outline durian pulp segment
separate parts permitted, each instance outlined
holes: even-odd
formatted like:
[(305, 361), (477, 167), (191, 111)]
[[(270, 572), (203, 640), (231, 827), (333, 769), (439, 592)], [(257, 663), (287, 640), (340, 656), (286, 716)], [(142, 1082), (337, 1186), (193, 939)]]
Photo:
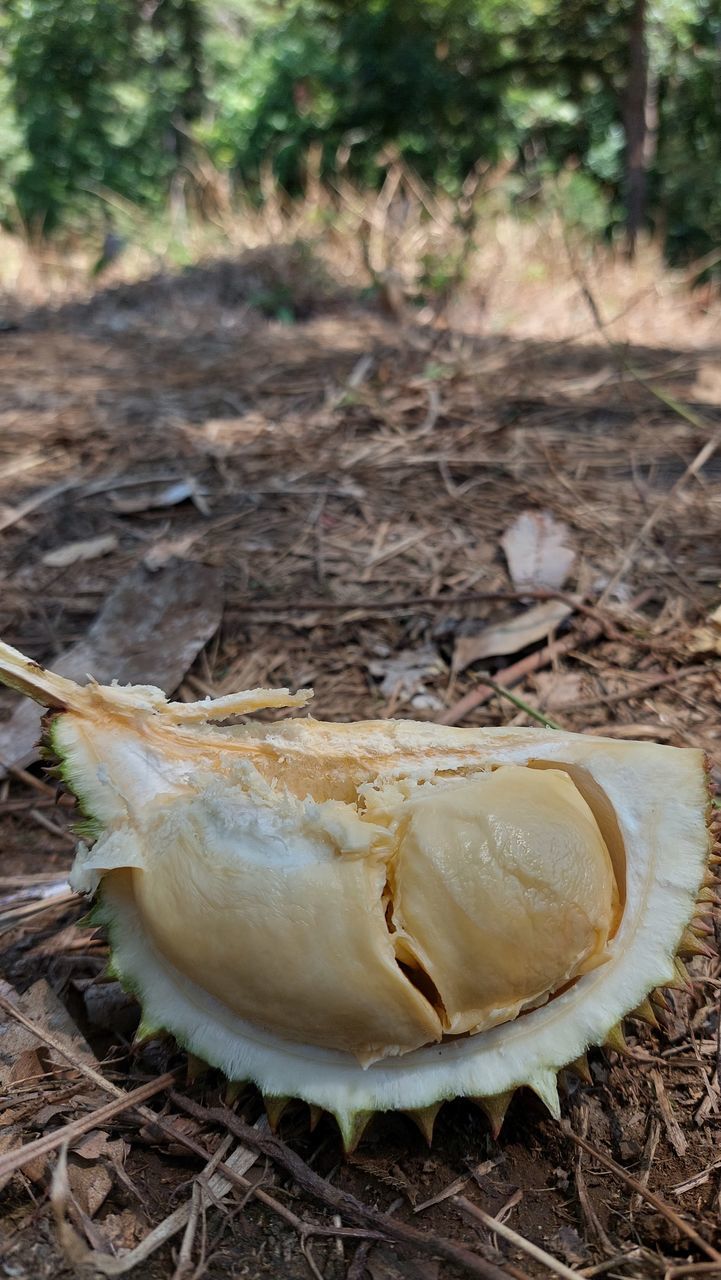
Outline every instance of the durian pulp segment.
[(515, 1017), (524, 1008), (544, 1002), (558, 987), (603, 962), (618, 909), (611, 863), (593, 816), (566, 774), (507, 766), (459, 781), (445, 779), (416, 788), (406, 782), (365, 792), (368, 805), (297, 798), (282, 790), (282, 769), (273, 789), (251, 764), (241, 758), (223, 776), (200, 772), (171, 800), (129, 811), (125, 835), (117, 827), (98, 842), (90, 858), (99, 869), (126, 839), (134, 845), (133, 894), (144, 926), (160, 954), (244, 1019), (291, 1039), (349, 1051), (365, 1064), (440, 1040), (443, 1032), (477, 1031)]
[(523, 1009), (540, 1004), (566, 983), (606, 961), (609, 942), (621, 915), (611, 859), (593, 814), (566, 773), (505, 765), (472, 779), (427, 786), (399, 806), (395, 815), (404, 832), (390, 870), (394, 924), (403, 940), (399, 952), (431, 979), (442, 1001), (444, 1031), (454, 1034), (474, 1033), (515, 1018)]

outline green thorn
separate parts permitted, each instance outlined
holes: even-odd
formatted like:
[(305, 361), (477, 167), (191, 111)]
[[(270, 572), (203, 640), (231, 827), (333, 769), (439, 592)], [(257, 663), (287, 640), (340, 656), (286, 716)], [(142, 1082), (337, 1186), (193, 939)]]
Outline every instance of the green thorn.
[(159, 1038), (165, 1034), (165, 1029), (162, 1027), (142, 1017), (134, 1036), (133, 1043), (134, 1047), (140, 1047), (150, 1041)]
[(644, 1022), (655, 1029), (659, 1029), (659, 1024), (650, 1000), (647, 996), (628, 1016)]
[(292, 1100), (289, 1096), (283, 1096), (263, 1095), (263, 1100), (269, 1124), (272, 1131), (276, 1131), (282, 1116)]
[(247, 1085), (248, 1081), (227, 1081), (224, 1093), (224, 1103), (227, 1108), (232, 1108), (240, 1095)]
[(494, 1141), (498, 1139), (503, 1125), (508, 1108), (514, 1095), (515, 1090), (511, 1090), (499, 1094), (487, 1097), (474, 1097), (469, 1099), (482, 1109), (488, 1120)]
[(359, 1110), (360, 1111), (333, 1112), (340, 1131), (345, 1152), (348, 1154), (353, 1152), (360, 1142), (366, 1128), (375, 1114), (375, 1111)]
[(713, 953), (707, 945), (701, 942), (697, 936), (692, 931), (690, 927), (684, 930), (679, 946), (679, 953), (686, 957), (700, 955), (709, 958), (713, 958)]
[(593, 1079), (586, 1054), (584, 1053), (567, 1065), (566, 1070), (574, 1073), (584, 1084), (593, 1085)]
[(688, 994), (692, 988), (692, 984), (690, 976), (683, 962), (678, 955), (674, 959), (674, 967), (676, 975), (676, 980), (667, 984), (670, 989), (675, 989)]
[(100, 907), (98, 902), (92, 904), (88, 911), (77, 921), (77, 926), (85, 928), (98, 928), (103, 926), (104, 921)]
[(419, 1130), (429, 1147), (432, 1145), (434, 1127), (437, 1116), (443, 1104), (443, 1100), (422, 1108), (409, 1109), (404, 1112)]
[(540, 1070), (527, 1081), (528, 1085), (543, 1103), (555, 1119), (560, 1119), (561, 1115), (557, 1077), (555, 1072), (551, 1070)]
[(313, 1133), (320, 1121), (324, 1113), (323, 1108), (313, 1104), (309, 1104), (309, 1129), (310, 1133)]
[(607, 1032), (604, 1042), (605, 1047), (609, 1048), (621, 1054), (626, 1054), (628, 1047), (620, 1021)]
[(210, 1068), (208, 1063), (191, 1052), (187, 1052), (186, 1075), (188, 1085), (195, 1083), (206, 1075)]

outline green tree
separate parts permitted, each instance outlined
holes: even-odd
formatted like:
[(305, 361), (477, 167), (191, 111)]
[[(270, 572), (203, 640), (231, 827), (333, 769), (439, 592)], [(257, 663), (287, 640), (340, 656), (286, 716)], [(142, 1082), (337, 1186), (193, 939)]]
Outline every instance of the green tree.
[(88, 203), (88, 194), (106, 187), (128, 199), (141, 202), (161, 200), (177, 161), (176, 131), (173, 126), (184, 112), (194, 117), (200, 111), (199, 25), (195, 20), (195, 0), (166, 0), (145, 16), (134, 0), (11, 0), (7, 11), (8, 59), (17, 123), (22, 135), (26, 156), (14, 188), (18, 207), (27, 224), (49, 231)]

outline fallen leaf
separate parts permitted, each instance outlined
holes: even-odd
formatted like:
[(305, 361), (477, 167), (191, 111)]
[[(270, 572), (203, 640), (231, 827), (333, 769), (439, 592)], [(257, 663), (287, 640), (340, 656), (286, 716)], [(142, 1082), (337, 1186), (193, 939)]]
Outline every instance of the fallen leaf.
[(686, 647), (690, 653), (710, 653), (721, 655), (721, 606), (718, 606), (709, 616), (706, 623), (692, 631)]
[(513, 654), (545, 638), (561, 624), (573, 611), (572, 607), (562, 601), (548, 600), (494, 626), (487, 627), (477, 635), (462, 635), (458, 637), (454, 648), (453, 669), (455, 673), (461, 672), (472, 663), (484, 658)]
[(68, 1177), (72, 1193), (78, 1205), (88, 1217), (92, 1218), (105, 1201), (113, 1186), (113, 1178), (103, 1163), (94, 1163), (90, 1165), (81, 1164), (71, 1155), (68, 1160)]
[(501, 542), (507, 561), (510, 575), (515, 587), (529, 586), (559, 590), (568, 578), (575, 563), (576, 553), (567, 543), (569, 532), (568, 526), (556, 520), (549, 511), (523, 511), (504, 534)]
[(150, 572), (155, 572), (163, 567), (171, 560), (175, 558), (182, 559), (198, 539), (205, 534), (206, 529), (192, 531), (179, 537), (158, 539), (149, 549), (143, 558), (144, 565)]
[(121, 497), (111, 493), (110, 500), (113, 509), (119, 514), (140, 514), (149, 510), (165, 508), (190, 500), (203, 515), (209, 515), (209, 508), (204, 495), (193, 480), (178, 480), (160, 489), (154, 487), (145, 489), (135, 496), (129, 497)]
[[(196, 1194), (145, 1235), (139, 1244), (133, 1244), (139, 1233), (131, 1214), (111, 1215), (103, 1222), (105, 1239), (116, 1247), (125, 1243), (133, 1245), (128, 1252), (119, 1257), (87, 1247), (68, 1219), (71, 1203), (71, 1190), (75, 1191), (73, 1184), (74, 1168), (68, 1161), (67, 1150), (64, 1146), (59, 1152), (51, 1180), (50, 1197), (58, 1241), (66, 1259), (76, 1273), (122, 1276), (146, 1261), (149, 1256), (185, 1227), (191, 1216)], [(211, 1174), (206, 1187), (200, 1182), (195, 1183), (203, 1210), (212, 1206), (219, 1207), (224, 1199), (234, 1191), (232, 1185), (222, 1173)], [(258, 1161), (258, 1153), (239, 1145), (226, 1157), (223, 1162), (242, 1176)], [(266, 1119), (262, 1117), (255, 1127), (268, 1129)]]
[(534, 683), (537, 694), (536, 700), (542, 710), (551, 711), (570, 707), (587, 695), (584, 675), (579, 672), (565, 671), (536, 672)]
[(562, 1226), (551, 1240), (551, 1246), (564, 1257), (569, 1264), (579, 1266), (587, 1262), (589, 1255), (589, 1249), (579, 1234), (572, 1226)]
[(424, 680), (443, 672), (444, 665), (437, 650), (430, 646), (418, 649), (401, 651), (386, 658), (373, 659), (368, 664), (368, 669), (375, 678), (381, 680), (380, 691), (386, 699), (403, 700), (426, 692)]
[[(6, 983), (0, 985), (3, 995), (28, 1019), (49, 1032), (72, 1055), (90, 1065), (97, 1065), (95, 1056), (66, 1009), (44, 979), (40, 979), (34, 985), (21, 995)], [(18, 1058), (29, 1052), (31, 1056), (24, 1059), (20, 1069), (30, 1068), (27, 1074), (35, 1074), (36, 1058), (42, 1064), (48, 1063), (51, 1068), (67, 1069), (68, 1063), (62, 1055), (42, 1044), (37, 1037), (7, 1013), (0, 1015), (0, 1088), (6, 1089), (13, 1079), (18, 1079), (16, 1072)]]
[[(28, 1047), (18, 1052), (7, 1075), (7, 1085), (16, 1086), (23, 1081), (38, 1080), (47, 1074), (47, 1069), (41, 1060), (37, 1047), (32, 1048)], [(7, 1046), (3, 1045), (4, 1054), (7, 1054)], [(25, 1031), (24, 1027), (19, 1030)]]
[[(118, 583), (88, 631), (87, 636), (49, 664), (57, 673), (85, 683), (89, 674), (101, 683), (117, 679), (122, 683), (149, 683), (171, 692), (177, 687), (198, 653), (218, 628), (222, 611), (222, 577), (218, 570), (196, 563), (190, 573), (186, 563), (173, 561), (152, 576), (143, 568), (136, 568)], [(41, 736), (41, 711), (27, 699), (18, 702), (10, 718), (0, 725), (0, 778), (7, 766), (22, 766), (37, 758), (36, 746)]]
[(107, 1133), (103, 1130), (92, 1130), (79, 1138), (72, 1148), (74, 1154), (86, 1160), (96, 1160), (102, 1158), (124, 1158), (126, 1145), (122, 1140), (110, 1140)]
[(108, 534), (85, 540), (70, 542), (42, 556), (42, 563), (50, 567), (63, 568), (82, 561), (87, 561), (101, 557), (116, 549), (118, 545), (118, 538), (112, 534)]
[(104, 1215), (102, 1223), (103, 1229), (109, 1241), (116, 1253), (133, 1248), (144, 1233), (144, 1225), (135, 1209), (125, 1209), (118, 1213), (109, 1213)]

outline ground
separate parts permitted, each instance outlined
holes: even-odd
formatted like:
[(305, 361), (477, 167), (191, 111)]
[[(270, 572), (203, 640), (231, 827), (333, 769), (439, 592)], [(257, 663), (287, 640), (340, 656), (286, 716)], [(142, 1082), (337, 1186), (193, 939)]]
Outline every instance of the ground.
[[(624, 329), (598, 327), (585, 279), (569, 276), (562, 306), (541, 316), (538, 288), (495, 320), (487, 296), (433, 316), (383, 311), (382, 300), (338, 289), (270, 318), (249, 297), (244, 260), (102, 291), (90, 299), (34, 308), (10, 300), (0, 342), (0, 571), (0, 635), (44, 662), (82, 641), (110, 592), (131, 572), (144, 581), (147, 601), (185, 582), (201, 650), (180, 683), (180, 698), (262, 685), (315, 686), (314, 715), (336, 719), (397, 715), (471, 724), (530, 723), (541, 716), (578, 731), (704, 747), (720, 784), (719, 630), (706, 620), (719, 605), (720, 462), (712, 448), (721, 431), (721, 347), (713, 344), (712, 303), (685, 292), (647, 297)], [(563, 1117), (593, 1148), (585, 1152), (529, 1092), (516, 1095), (499, 1138), (471, 1102), (451, 1102), (439, 1114), (432, 1149), (404, 1116), (379, 1117), (347, 1158), (328, 1116), (311, 1132), (307, 1108), (292, 1104), (279, 1123), (284, 1146), (246, 1166), (269, 1200), (232, 1192), (210, 1207), (138, 1265), (137, 1276), (404, 1278), (461, 1275), (486, 1258), (511, 1276), (545, 1274), (555, 1258), (559, 1274), (649, 1276), (712, 1260), (719, 1234), (719, 960), (695, 959), (691, 992), (671, 992), (659, 1029), (628, 1023), (628, 1052), (592, 1051), (590, 1083), (569, 1074), (564, 1082)], [(67, 796), (58, 803), (37, 764), (2, 783), (0, 806), (7, 927), (1, 936), (4, 996), (32, 1022), (66, 1036), (75, 1068), (7, 1013), (0, 1045), (7, 1094), (0, 1102), (0, 1154), (106, 1104), (108, 1095), (82, 1073), (78, 1061), (128, 1089), (185, 1062), (171, 1044), (131, 1045), (138, 1012), (113, 982), (103, 982), (105, 941), (67, 900), (20, 918), (13, 893), (61, 877), (72, 855)], [(35, 1280), (83, 1267), (78, 1250), (123, 1252), (186, 1202), (201, 1205), (192, 1183), (203, 1162), (133, 1112), (98, 1125), (70, 1158), (70, 1196), (57, 1189), (55, 1223), (47, 1199), (55, 1152), (13, 1176), (3, 1192), (0, 1274)], [(547, 635), (473, 661), (473, 636), (538, 604), (512, 582), (501, 538), (528, 511), (551, 526), (576, 556), (564, 587), (573, 595), (554, 644)], [(430, 1234), (424, 1249), (340, 1234), (302, 1243), (283, 1210), (308, 1223), (361, 1228), (282, 1165), (290, 1148), (332, 1187)], [(218, 1123), (187, 1116), (161, 1093), (147, 1103), (211, 1152), (223, 1136)], [(145, 628), (139, 661), (172, 665), (168, 636)], [(180, 1091), (212, 1108), (222, 1099), (223, 1085), (212, 1073)], [(115, 612), (115, 649), (132, 648), (145, 620)], [(467, 1200), (505, 1222), (521, 1239), (509, 1242), (469, 1217)], [(235, 1112), (253, 1124), (263, 1109), (253, 1091), (241, 1094)], [(472, 1262), (450, 1262), (433, 1238), (465, 1244)], [(521, 706), (482, 684), (483, 671), (512, 686)], [(624, 1181), (624, 1171), (662, 1197), (660, 1208)], [(545, 1250), (552, 1262), (528, 1255), (524, 1241)], [(222, 622), (212, 619), (221, 592)]]

